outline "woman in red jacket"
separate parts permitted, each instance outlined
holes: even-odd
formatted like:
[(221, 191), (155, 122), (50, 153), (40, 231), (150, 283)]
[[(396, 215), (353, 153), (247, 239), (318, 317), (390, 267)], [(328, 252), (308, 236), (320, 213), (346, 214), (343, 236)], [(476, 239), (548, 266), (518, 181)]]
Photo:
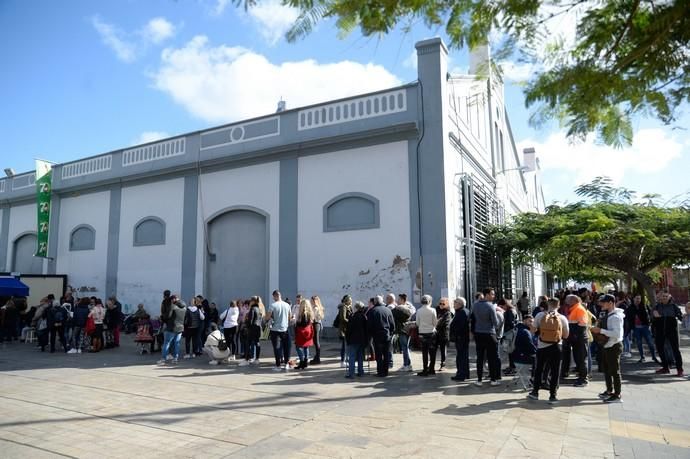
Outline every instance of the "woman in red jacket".
[(302, 299), (299, 306), (299, 311), (296, 318), (295, 333), (295, 344), (300, 362), (296, 369), (303, 369), (307, 368), (309, 359), (309, 347), (313, 345), (313, 339), (314, 335), (313, 324), (314, 315), (311, 303), (308, 299)]

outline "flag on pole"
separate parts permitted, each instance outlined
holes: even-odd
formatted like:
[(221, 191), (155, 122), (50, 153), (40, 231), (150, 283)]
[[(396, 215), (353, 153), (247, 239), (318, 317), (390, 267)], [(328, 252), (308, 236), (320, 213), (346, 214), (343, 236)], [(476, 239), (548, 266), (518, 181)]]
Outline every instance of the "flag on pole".
[(37, 196), (37, 248), (35, 257), (48, 258), (47, 247), (48, 249), (50, 213), (52, 184), (52, 165), (46, 161), (36, 160), (36, 180), (35, 180)]

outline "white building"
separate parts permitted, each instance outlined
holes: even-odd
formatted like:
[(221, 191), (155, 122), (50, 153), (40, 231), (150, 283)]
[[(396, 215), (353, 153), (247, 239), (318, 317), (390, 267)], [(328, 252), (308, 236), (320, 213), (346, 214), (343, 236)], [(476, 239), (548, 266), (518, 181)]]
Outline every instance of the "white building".
[[(67, 274), (69, 284), (88, 295), (107, 296), (115, 293), (124, 304), (159, 305), (162, 290), (180, 291), (184, 299), (201, 292), (221, 306), (235, 298), (259, 294), (266, 298), (275, 287), (292, 299), (297, 292), (320, 295), (331, 315), (345, 292), (364, 300), (380, 292), (406, 293), (417, 299), (421, 293), (470, 296), (476, 290), (491, 284), (509, 295), (524, 287), (540, 294), (544, 289), (541, 270), (509, 267), (500, 272), (498, 262), (483, 250), (483, 225), (502, 221), (506, 215), (544, 207), (535, 152), (516, 152), (500, 82), (447, 74), (447, 50), (439, 38), (417, 43), (419, 79), (413, 83), (383, 91), (281, 112), (54, 166), (49, 260), (35, 259), (36, 208), (33, 171), (0, 181), (0, 270), (28, 273)], [(482, 54), (474, 54), (474, 69)]]

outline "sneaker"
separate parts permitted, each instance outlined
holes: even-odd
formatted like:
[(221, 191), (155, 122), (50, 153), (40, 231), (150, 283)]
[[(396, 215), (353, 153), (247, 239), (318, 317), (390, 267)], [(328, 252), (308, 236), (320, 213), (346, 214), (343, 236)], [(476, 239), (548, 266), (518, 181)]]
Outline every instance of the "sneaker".
[(407, 366), (404, 365), (402, 366), (397, 370), (400, 372), (406, 372), (407, 370)]
[(250, 361), (246, 360), (242, 360), (238, 365), (238, 366), (243, 367), (250, 365)]
[(409, 366), (408, 364), (407, 369), (406, 371), (408, 372), (412, 372), (414, 371), (412, 366), (410, 364)]
[(343, 361), (341, 361), (340, 364), (340, 368), (347, 368), (347, 363)]
[(167, 361), (166, 359), (161, 359), (157, 361), (157, 364), (160, 365), (164, 365), (168, 362)]
[(193, 357), (189, 354), (185, 354), (183, 357), (183, 359), (190, 359)]
[(623, 355), (624, 358), (631, 358), (632, 356), (633, 355), (629, 352), (624, 352)]
[(174, 357), (170, 354), (168, 354), (165, 359), (165, 360), (169, 361), (173, 360)]
[(230, 361), (235, 361), (236, 359), (235, 355), (230, 355), (232, 356), (229, 356), (227, 360)]
[(77, 352), (78, 351), (74, 348), (72, 349), (71, 349), (66, 353), (69, 354), (76, 354)]
[(282, 365), (281, 367), (281, 371), (282, 369), (283, 371), (287, 372), (293, 369), (292, 368), (290, 365)]
[(669, 374), (670, 372), (669, 368), (661, 368), (657, 370), (654, 372), (657, 374)]
[(535, 401), (539, 399), (538, 394), (539, 393), (530, 392), (529, 394), (528, 392), (527, 398), (531, 400), (535, 400)]
[(558, 403), (559, 400), (558, 399), (555, 395), (551, 395), (549, 398), (548, 403), (550, 404), (554, 404)]
[(429, 373), (426, 371), (422, 371), (417, 373), (417, 376), (424, 377), (429, 376)]
[(258, 359), (252, 359), (251, 361), (250, 359), (250, 364), (257, 366), (260, 366), (260, 360)]
[(609, 398), (612, 394), (606, 391), (603, 392), (599, 394), (598, 393), (598, 397), (603, 400)]
[(661, 361), (655, 356), (654, 358), (653, 356), (653, 361), (658, 364), (661, 364)]
[(479, 381), (475, 381), (473, 384), (478, 387), (482, 387), (483, 383), (481, 380), (477, 380)]
[(283, 371), (284, 370), (284, 366), (282, 369), (280, 366), (274, 366), (273, 368), (272, 366), (272, 371), (277, 372)]
[(621, 403), (622, 401), (621, 397), (617, 395), (613, 394), (611, 394), (608, 398), (604, 399), (604, 403)]
[(444, 370), (445, 366), (446, 366), (445, 363), (441, 363), (438, 371), (440, 372)]
[(177, 358), (173, 358), (171, 362), (172, 362), (173, 366), (174, 365), (178, 364), (178, 360)]
[(677, 370), (677, 376), (680, 377), (684, 377), (684, 371), (682, 370)]
[(588, 385), (588, 381), (584, 380), (577, 380), (574, 385), (574, 387), (585, 387)]
[(212, 360), (208, 362), (210, 366), (211, 365), (218, 365), (218, 361), (216, 360)]
[(450, 378), (452, 379), (451, 380), (458, 382), (463, 382), (467, 379), (458, 376), (454, 376)]
[(351, 375), (347, 374), (349, 375), (345, 375), (345, 378), (350, 379), (354, 379), (354, 377), (355, 376)]
[(77, 354), (81, 354), (82, 352), (82, 350), (81, 349), (77, 349)]
[(493, 380), (490, 382), (490, 386), (499, 386), (501, 384), (500, 381), (496, 380)]
[(638, 363), (644, 363), (646, 362), (646, 358), (645, 357), (641, 357), (638, 361)]

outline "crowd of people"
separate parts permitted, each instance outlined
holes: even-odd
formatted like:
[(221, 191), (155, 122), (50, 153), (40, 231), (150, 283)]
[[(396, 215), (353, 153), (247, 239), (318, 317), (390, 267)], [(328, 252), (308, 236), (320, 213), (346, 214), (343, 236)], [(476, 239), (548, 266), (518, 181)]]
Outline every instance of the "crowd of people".
[[(661, 366), (655, 373), (668, 375), (674, 367), (677, 376), (684, 376), (682, 357), (679, 347), (679, 324), (690, 330), (690, 302), (682, 312), (667, 292), (660, 292), (653, 307), (644, 304), (643, 296), (612, 292), (600, 295), (585, 289), (558, 292), (553, 298), (540, 297), (533, 306), (526, 291), (514, 306), (509, 298), (496, 298), (494, 289), (488, 288), (476, 294), (470, 309), (463, 298), (451, 299), (443, 297), (434, 305), (432, 296), (423, 295), (418, 309), (402, 294), (379, 295), (369, 299), (367, 305), (346, 295), (342, 298), (332, 325), (340, 340), (340, 364), (347, 378), (364, 377), (364, 361), (376, 361), (376, 376), (385, 378), (393, 367), (394, 350), (402, 354), (401, 372), (413, 372), (411, 350), (414, 344), (421, 348), (422, 364), (416, 376), (429, 377), (446, 369), (448, 346), (454, 345), (456, 359), (454, 381), (470, 381), (470, 340), (474, 340), (476, 356), (476, 385), (500, 386), (503, 376), (515, 376), (523, 367), (529, 370), (529, 399), (538, 400), (540, 389), (549, 390), (549, 403), (556, 403), (558, 388), (574, 373), (574, 387), (585, 387), (590, 383), (594, 362), (604, 375), (606, 388), (600, 395), (605, 402), (613, 403), (621, 400), (621, 358), (632, 358), (632, 344), (636, 344), (640, 363), (646, 363), (645, 344), (652, 360)], [(141, 303), (134, 313), (125, 318), (116, 296), (108, 298), (105, 304), (97, 297), (74, 298), (69, 292), (58, 301), (50, 294), (37, 306), (29, 307), (19, 299), (10, 299), (0, 310), (0, 340), (25, 340), (31, 332), (36, 334), (39, 350), (56, 352), (57, 341), (66, 353), (97, 352), (120, 345), (120, 331), (137, 332), (134, 339), (141, 354), (161, 351), (160, 365), (176, 364), (180, 358), (189, 359), (207, 355), (212, 366), (237, 360), (239, 366), (260, 366), (262, 340), (269, 340), (273, 349), (274, 371), (302, 370), (321, 363), (321, 338), (325, 315), (324, 307), (318, 295), (308, 298), (298, 295), (293, 303), (274, 290), (271, 305), (265, 306), (260, 296), (231, 301), (226, 309), (220, 313), (216, 304), (198, 295), (187, 304), (177, 295), (165, 290), (158, 316), (152, 317)], [(293, 344), (298, 358), (291, 358)]]

